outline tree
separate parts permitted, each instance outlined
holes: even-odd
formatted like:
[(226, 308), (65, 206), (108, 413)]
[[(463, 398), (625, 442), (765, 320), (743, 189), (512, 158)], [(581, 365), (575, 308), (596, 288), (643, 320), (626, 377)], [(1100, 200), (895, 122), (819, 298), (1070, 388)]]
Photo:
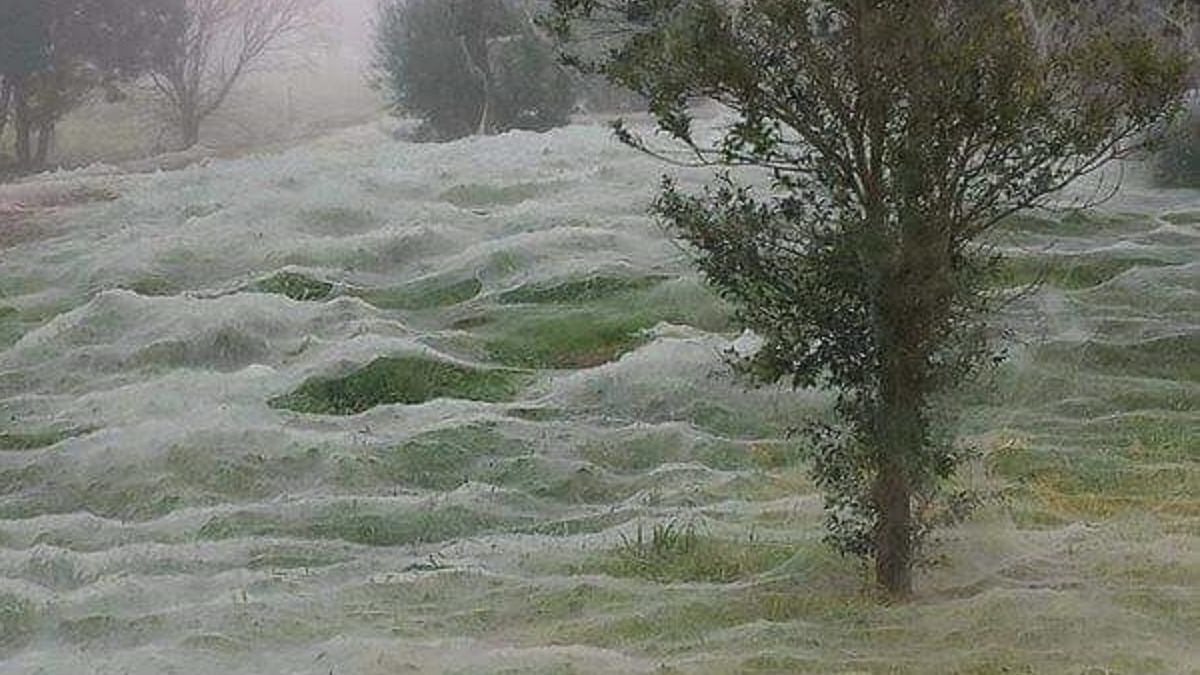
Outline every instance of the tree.
[(394, 109), (420, 117), (433, 138), (446, 139), (503, 131), (513, 128), (543, 130), (566, 123), (575, 99), (570, 75), (557, 63), (552, 45), (535, 31), (533, 23), (518, 6), (502, 0), (387, 0), (381, 7), (376, 27), (374, 67), (378, 75), (376, 83), (390, 93)]
[(150, 35), (156, 30), (152, 14), (137, 0), (3, 0), (0, 4), (0, 133), (6, 127), (11, 115), (18, 166), (26, 170), (44, 165), (56, 124), (61, 117), (84, 101), (98, 87), (106, 87), (112, 93), (114, 82), (134, 76), (144, 63)]
[(165, 104), (171, 122), (178, 128), (183, 149), (189, 148), (198, 143), (201, 123), (221, 107), (235, 87), (247, 74), (263, 64), (272, 51), (286, 46), (313, 25), (316, 9), (322, 0), (151, 0), (165, 25), (156, 42), (149, 72), (151, 86)]
[[(1132, 149), (1176, 110), (1186, 86), (1187, 55), (1167, 24), (1127, 11), (1126, 3), (1043, 0), (1031, 18), (1028, 3), (1012, 0), (557, 0), (547, 23), (563, 40), (626, 37), (606, 55), (592, 57), (573, 46), (570, 60), (647, 96), (659, 127), (689, 150), (690, 164), (758, 169), (769, 180), (755, 188), (736, 181), (727, 169), (703, 195), (685, 194), (667, 180), (654, 210), (692, 249), (701, 272), (737, 307), (740, 321), (763, 338), (763, 347), (741, 364), (764, 381), (787, 380), (796, 387), (826, 385), (836, 391), (837, 426), (813, 426), (813, 473), (826, 494), (831, 538), (844, 550), (873, 558), (877, 583), (896, 599), (910, 595), (916, 546), (925, 527), (915, 506), (933, 497), (960, 460), (942, 421), (948, 396), (963, 380), (1000, 356), (986, 321), (1001, 300), (988, 288), (997, 260), (986, 236), (1012, 214), (1046, 203), (1062, 188)], [(687, 103), (698, 97), (716, 100), (738, 116), (712, 147), (696, 138)], [(633, 147), (679, 162), (618, 123), (618, 137)]]

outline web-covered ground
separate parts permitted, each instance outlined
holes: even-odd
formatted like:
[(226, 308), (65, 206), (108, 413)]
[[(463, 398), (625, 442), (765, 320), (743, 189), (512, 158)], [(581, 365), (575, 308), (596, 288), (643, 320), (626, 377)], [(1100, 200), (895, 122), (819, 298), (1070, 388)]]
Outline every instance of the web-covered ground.
[[(963, 526), (940, 534), (910, 605), (887, 607), (872, 599), (861, 568), (821, 544), (821, 504), (787, 429), (829, 413), (826, 394), (743, 387), (721, 361), (736, 335), (729, 311), (688, 269), (685, 255), (645, 214), (663, 167), (616, 144), (603, 127), (583, 126), (434, 145), (406, 145), (370, 124), (285, 152), (143, 176), (91, 169), (0, 189), (0, 673), (949, 673), (1186, 673), (1200, 670), (1200, 228), (1200, 192), (1128, 188), (1103, 211), (1016, 219), (997, 242), (1015, 255), (1010, 285), (1046, 275), (1046, 286), (1004, 316), (1014, 333), (1011, 359), (986, 388), (965, 392), (964, 436), (982, 452), (960, 479), (994, 497)], [(703, 172), (680, 175), (685, 185), (700, 186)]]

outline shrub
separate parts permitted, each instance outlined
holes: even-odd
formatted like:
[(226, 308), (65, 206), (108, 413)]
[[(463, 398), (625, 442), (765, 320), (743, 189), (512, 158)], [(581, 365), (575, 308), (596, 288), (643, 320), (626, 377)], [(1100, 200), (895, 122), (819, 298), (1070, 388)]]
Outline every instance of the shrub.
[(1200, 188), (1200, 102), (1192, 105), (1188, 114), (1181, 116), (1167, 131), (1163, 147), (1155, 157), (1155, 178), (1160, 185), (1167, 187), (1193, 187)]
[(383, 0), (375, 36), (375, 84), (389, 94), (394, 110), (423, 119), (422, 136), (434, 140), (448, 140), (476, 133), (502, 132), (512, 129), (544, 130), (566, 124), (575, 102), (571, 77), (559, 66), (552, 46), (538, 35), (527, 16), (505, 0)]

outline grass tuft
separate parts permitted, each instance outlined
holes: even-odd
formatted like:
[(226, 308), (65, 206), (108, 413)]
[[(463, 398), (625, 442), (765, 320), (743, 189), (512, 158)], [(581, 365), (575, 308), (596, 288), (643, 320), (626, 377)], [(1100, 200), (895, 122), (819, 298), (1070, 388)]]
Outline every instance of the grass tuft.
[(793, 548), (781, 544), (720, 539), (698, 531), (694, 524), (673, 520), (666, 523), (656, 524), (647, 532), (639, 522), (633, 535), (622, 535), (620, 544), (601, 558), (584, 564), (584, 571), (620, 577), (634, 577), (663, 583), (684, 582), (709, 582), (726, 583), (746, 579), (781, 565), (794, 554)]

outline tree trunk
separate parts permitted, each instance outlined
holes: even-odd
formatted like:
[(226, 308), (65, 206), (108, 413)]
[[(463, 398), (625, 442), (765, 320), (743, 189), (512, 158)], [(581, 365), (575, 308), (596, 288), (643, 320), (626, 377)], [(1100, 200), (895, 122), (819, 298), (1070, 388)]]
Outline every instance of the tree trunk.
[(901, 263), (881, 288), (879, 344), (881, 352), (880, 406), (873, 428), (877, 450), (876, 473), (870, 496), (876, 515), (874, 536), (877, 583), (892, 598), (901, 600), (911, 596), (914, 537), (912, 510), (914, 463), (925, 451), (926, 434), (924, 417), (926, 368), (923, 345), (928, 338), (930, 292), (924, 281), (923, 263), (912, 253), (917, 237), (907, 236), (901, 248)]
[(2, 137), (9, 121), (10, 112), (13, 96), (14, 85), (6, 78), (0, 78), (0, 137)]
[(31, 142), (32, 122), (28, 100), (29, 88), (22, 77), (15, 82), (13, 95), (14, 115), (15, 151), (17, 156), (18, 168), (25, 170), (32, 168), (32, 147)]
[(52, 121), (48, 121), (37, 124), (37, 141), (35, 153), (33, 159), (33, 168), (41, 168), (46, 166), (55, 128), (55, 123)]
[(490, 119), (489, 120), (492, 96), (492, 90), (490, 78), (485, 72), (484, 89), (484, 103), (478, 128), (477, 135), (487, 135), (489, 131)]
[(888, 595), (896, 599), (905, 599), (912, 594), (912, 553), (911, 490), (902, 470), (894, 465), (883, 468), (876, 478), (872, 491), (872, 497), (877, 513), (875, 536), (876, 555), (875, 564), (877, 583)]
[(199, 142), (200, 132), (200, 120), (195, 110), (186, 109), (181, 112), (180, 120), (181, 150), (186, 150), (192, 148)]

